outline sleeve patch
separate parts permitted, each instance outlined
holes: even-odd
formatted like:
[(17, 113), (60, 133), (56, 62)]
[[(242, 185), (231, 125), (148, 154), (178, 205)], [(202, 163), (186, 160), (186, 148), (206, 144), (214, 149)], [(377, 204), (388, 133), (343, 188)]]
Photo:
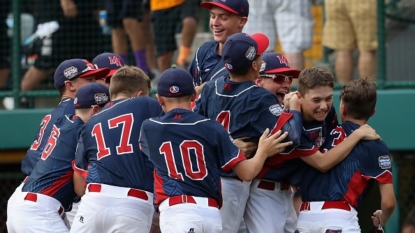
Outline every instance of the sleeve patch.
[(282, 106), (278, 104), (273, 104), (275, 105), (271, 105), (269, 108), (269, 110), (273, 115), (277, 116), (280, 116), (283, 111), (283, 110)]
[(379, 156), (378, 160), (379, 166), (381, 169), (390, 169), (391, 167), (391, 159), (389, 155), (382, 155), (383, 156)]

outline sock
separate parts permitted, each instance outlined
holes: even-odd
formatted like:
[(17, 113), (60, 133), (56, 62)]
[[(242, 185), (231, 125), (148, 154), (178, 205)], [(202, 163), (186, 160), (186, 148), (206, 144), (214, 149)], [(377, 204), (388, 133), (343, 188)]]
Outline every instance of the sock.
[(192, 48), (182, 45), (181, 45), (179, 50), (179, 54), (176, 61), (177, 66), (182, 66), (186, 63), (187, 63), (189, 55), (190, 55), (191, 49)]
[(146, 56), (146, 51), (144, 48), (143, 50), (135, 51), (134, 50), (134, 54), (136, 65), (136, 66), (143, 70), (146, 74), (149, 74), (150, 72), (150, 70), (147, 63)]
[(128, 58), (127, 54), (119, 54), (122, 59), (126, 62), (127, 65), (128, 63)]

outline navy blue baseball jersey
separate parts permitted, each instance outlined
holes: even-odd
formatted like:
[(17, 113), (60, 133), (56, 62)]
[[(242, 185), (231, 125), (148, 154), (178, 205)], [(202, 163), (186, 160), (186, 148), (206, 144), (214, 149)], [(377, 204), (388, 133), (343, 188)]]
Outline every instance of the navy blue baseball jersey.
[(296, 186), (298, 186), (303, 175), (301, 168), (305, 166), (306, 163), (302, 161), (299, 157), (310, 156), (318, 152), (319, 148), (323, 145), (325, 139), (332, 129), (338, 125), (337, 115), (334, 107), (331, 108), (324, 122), (313, 121), (309, 122), (303, 121), (303, 128), (301, 136), (300, 145), (295, 148), (291, 146), (286, 148), (286, 150), (278, 155), (267, 159), (263, 169), (258, 176), (263, 179), (282, 182), (288, 182)]
[[(283, 107), (279, 103), (275, 95), (263, 88), (256, 85), (252, 82), (233, 82), (227, 77), (223, 77), (214, 81), (206, 83), (203, 89), (200, 97), (196, 102), (195, 112), (201, 115), (217, 121), (223, 125), (232, 138), (249, 137), (251, 141), (259, 141), (260, 137), (266, 128), (272, 129), (275, 127), (279, 117), (283, 111)], [(289, 131), (287, 141), (293, 141), (293, 145), (298, 144), (302, 129), (301, 126), (302, 118), (300, 113), (296, 111), (292, 111), (294, 115), (284, 126), (284, 131)], [(223, 174), (223, 176), (234, 176), (234, 174)]]
[(58, 119), (53, 125), (51, 132), (40, 158), (22, 189), (23, 192), (31, 192), (43, 194), (55, 198), (61, 203), (64, 208), (68, 210), (76, 196), (74, 191), (72, 162), (75, 158), (75, 153), (78, 137), (84, 124), (81, 118), (80, 118), (75, 115), (66, 115)]
[(61, 117), (68, 114), (75, 114), (74, 101), (72, 98), (66, 98), (61, 101), (55, 109), (43, 118), (41, 122), (37, 133), (33, 142), (22, 161), (21, 170), (24, 175), (29, 176), (34, 168), (42, 153), (52, 130), (52, 127), (56, 120)]
[(84, 128), (81, 133), (83, 150), (77, 150), (74, 170), (86, 178), (86, 183), (98, 183), (122, 187), (134, 188), (152, 192), (153, 188), (152, 165), (145, 156), (141, 156), (138, 140), (141, 126), (143, 121), (149, 118), (159, 116), (162, 112), (160, 105), (154, 98), (148, 97), (137, 97), (118, 101), (95, 115), (86, 123)]
[(199, 86), (201, 84), (211, 80), (215, 80), (219, 78), (228, 74), (221, 56), (217, 52), (219, 43), (213, 40), (204, 43), (203, 45), (198, 48), (196, 52), (191, 64), (189, 67), (189, 72), (193, 77), (195, 85)]
[[(370, 180), (375, 180), (381, 183), (392, 183), (391, 159), (388, 148), (384, 142), (380, 140), (373, 141), (360, 141), (343, 161), (326, 173), (322, 173), (308, 166), (305, 173), (301, 185), (303, 201), (334, 201), (341, 200), (346, 201), (355, 208), (359, 207), (360, 202), (366, 191), (370, 189), (373, 184)], [(350, 122), (346, 122), (334, 129), (326, 139), (326, 142), (322, 151), (326, 151), (342, 142), (347, 136), (360, 127), (360, 125)]]
[(202, 197), (215, 198), (220, 205), (222, 201), (220, 186), (220, 172), (229, 172), (235, 164), (246, 159), (236, 146), (232, 143), (228, 133), (218, 122), (208, 119), (200, 115), (184, 109), (173, 109), (161, 117), (153, 118), (145, 121), (142, 126), (140, 138), (140, 145), (143, 153), (147, 155), (155, 168), (154, 176), (155, 204), (159, 204), (168, 197), (182, 195), (182, 194)]

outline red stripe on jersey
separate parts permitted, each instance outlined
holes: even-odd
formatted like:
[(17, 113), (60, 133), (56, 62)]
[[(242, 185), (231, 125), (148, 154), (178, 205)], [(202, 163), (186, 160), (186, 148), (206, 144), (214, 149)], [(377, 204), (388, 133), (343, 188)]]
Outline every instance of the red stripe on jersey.
[(227, 173), (229, 173), (234, 166), (238, 163), (242, 161), (246, 160), (246, 158), (244, 154), (239, 150), (239, 152), (237, 156), (231, 160), (226, 164), (222, 167), (222, 170)]
[(368, 176), (364, 176), (367, 180), (372, 179), (374, 179), (380, 183), (386, 184), (393, 183), (392, 173), (388, 170), (386, 170), (376, 177)]
[(355, 172), (350, 180), (348, 185), (348, 189), (345, 195), (344, 196), (344, 200), (348, 202), (351, 205), (356, 208), (358, 205), (358, 198), (363, 192), (367, 186), (368, 180), (363, 176), (362, 175), (360, 171), (356, 171), (358, 172)]
[(155, 205), (157, 205), (158, 206), (161, 202), (165, 200), (170, 197), (164, 192), (163, 186), (164, 184), (163, 178), (156, 172), (156, 170), (155, 168), (153, 173), (154, 179), (154, 194), (156, 198), (155, 201)]
[(277, 121), (276, 124), (272, 130), (271, 129), (270, 135), (274, 135), (277, 131), (282, 129), (282, 128), (285, 124), (287, 122), (292, 118), (294, 114), (292, 113), (282, 112), (280, 116), (279, 116)]
[(41, 194), (43, 194), (52, 197), (58, 192), (60, 188), (61, 188), (66, 184), (73, 179), (73, 172), (72, 170), (60, 177), (55, 181), (47, 188), (39, 192)]
[(315, 147), (311, 148), (313, 149), (305, 150), (296, 149), (292, 150), (289, 154), (278, 154), (271, 157), (266, 160), (265, 163), (268, 166), (277, 168), (281, 166), (284, 162), (288, 160), (297, 158), (301, 157), (305, 157), (310, 156), (318, 152), (318, 149)]
[(72, 167), (74, 171), (75, 172), (80, 175), (85, 179), (86, 179), (88, 175), (88, 171), (86, 170), (81, 169), (76, 166), (75, 161), (74, 159), (72, 162)]

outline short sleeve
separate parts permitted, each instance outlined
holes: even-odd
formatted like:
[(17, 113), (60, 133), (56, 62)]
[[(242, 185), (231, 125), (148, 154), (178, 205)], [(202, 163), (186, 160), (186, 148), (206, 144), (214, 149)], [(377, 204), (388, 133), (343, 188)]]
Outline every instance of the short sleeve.
[(226, 172), (230, 172), (231, 170), (237, 163), (246, 159), (242, 152), (234, 145), (230, 136), (223, 127), (223, 126), (216, 122), (214, 122), (215, 124), (216, 129), (215, 131), (217, 136), (216, 137), (216, 143), (218, 147), (218, 153), (220, 161), (220, 165), (223, 171)]
[(365, 153), (360, 153), (359, 157), (361, 165), (361, 172), (364, 177), (368, 179), (374, 179), (381, 183), (392, 183), (392, 160), (387, 147), (382, 141), (379, 140), (375, 141), (361, 142), (365, 144)]

